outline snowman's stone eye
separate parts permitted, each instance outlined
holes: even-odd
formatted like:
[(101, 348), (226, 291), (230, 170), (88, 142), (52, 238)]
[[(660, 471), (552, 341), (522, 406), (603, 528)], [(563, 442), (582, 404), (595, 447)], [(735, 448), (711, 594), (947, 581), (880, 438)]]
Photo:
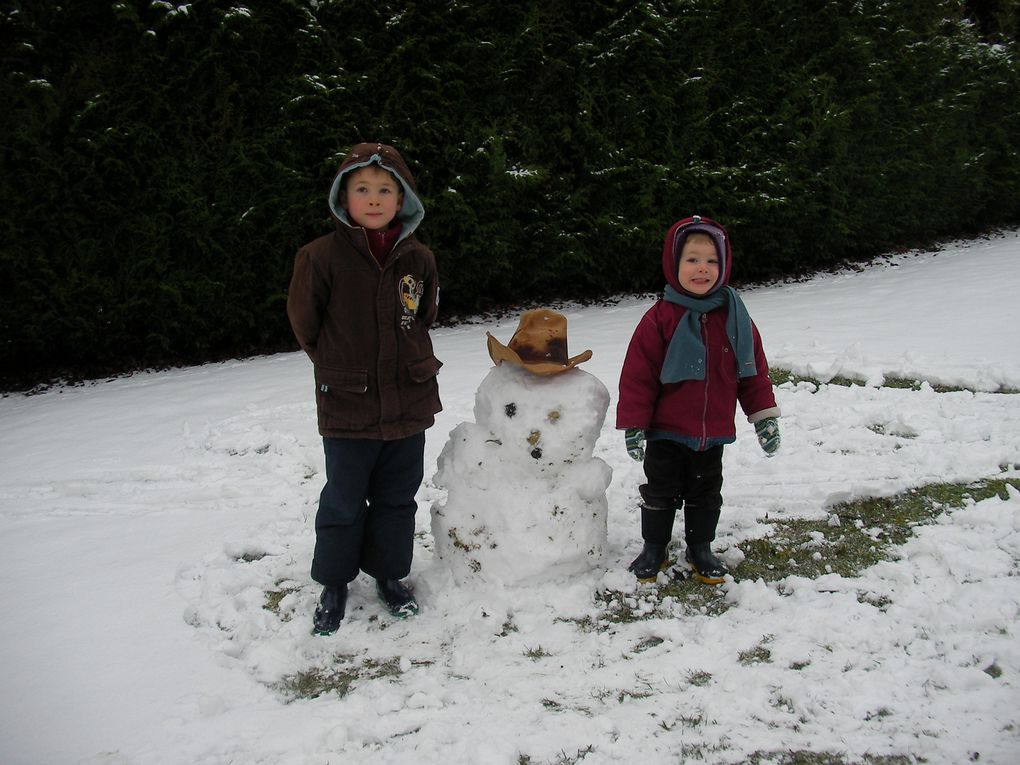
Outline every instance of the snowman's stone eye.
[(548, 412), (547, 418), (549, 422), (555, 423), (560, 419), (561, 415), (560, 411), (555, 409)]
[(512, 402), (505, 405), (504, 410), (505, 413), (508, 418), (512, 418), (516, 415), (517, 411), (516, 404)]

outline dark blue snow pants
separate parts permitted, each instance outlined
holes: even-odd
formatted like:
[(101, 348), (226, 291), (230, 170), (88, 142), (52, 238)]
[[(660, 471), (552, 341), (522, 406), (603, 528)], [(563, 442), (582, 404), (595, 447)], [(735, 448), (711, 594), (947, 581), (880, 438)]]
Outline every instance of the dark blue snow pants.
[(339, 586), (354, 580), (361, 570), (377, 579), (401, 579), (409, 573), (412, 559), (416, 504), (414, 497), (422, 482), (425, 432), (399, 440), (389, 441), (362, 439), (324, 438), (327, 483), (322, 490), (315, 522), (316, 538), (311, 574), (312, 579), (324, 585)]

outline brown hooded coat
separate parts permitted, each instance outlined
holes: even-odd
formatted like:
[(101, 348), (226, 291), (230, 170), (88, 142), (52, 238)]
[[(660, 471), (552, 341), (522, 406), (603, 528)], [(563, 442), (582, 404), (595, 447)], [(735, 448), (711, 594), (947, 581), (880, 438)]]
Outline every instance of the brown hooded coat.
[[(328, 437), (394, 440), (419, 433), (431, 426), (441, 406), (436, 376), (442, 363), (435, 356), (428, 330), (436, 317), (439, 284), (433, 253), (413, 236), (424, 214), (411, 173), (399, 153), (389, 145), (372, 143), (356, 145), (341, 163), (328, 198), (336, 226), (335, 231), (310, 242), (297, 252), (286, 308), (296, 338), (314, 365), (319, 434)], [(346, 172), (374, 163), (394, 174), (403, 186), (404, 202), (395, 219), (402, 225), (401, 235), (383, 266), (372, 255), (365, 229), (351, 223), (338, 201)]]

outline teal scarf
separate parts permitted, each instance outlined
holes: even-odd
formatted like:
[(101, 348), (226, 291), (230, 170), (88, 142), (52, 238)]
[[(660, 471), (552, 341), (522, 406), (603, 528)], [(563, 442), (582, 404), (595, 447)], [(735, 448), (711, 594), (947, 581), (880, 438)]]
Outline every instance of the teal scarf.
[(700, 320), (702, 315), (726, 304), (728, 308), (726, 334), (735, 353), (739, 379), (757, 375), (755, 362), (752, 326), (749, 314), (742, 300), (731, 287), (725, 286), (708, 297), (698, 298), (682, 294), (668, 284), (665, 289), (664, 300), (680, 305), (688, 309), (678, 325), (668, 347), (660, 375), (660, 382), (665, 383), (705, 379), (705, 349), (701, 332)]

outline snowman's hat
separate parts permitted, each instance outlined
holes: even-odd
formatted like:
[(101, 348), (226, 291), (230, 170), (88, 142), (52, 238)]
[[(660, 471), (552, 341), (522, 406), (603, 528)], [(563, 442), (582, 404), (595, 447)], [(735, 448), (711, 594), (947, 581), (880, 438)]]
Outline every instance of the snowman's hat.
[(517, 329), (507, 345), (503, 345), (491, 334), (486, 332), (489, 355), (496, 365), (507, 361), (535, 374), (548, 375), (562, 373), (591, 358), (593, 352), (589, 350), (571, 358), (567, 357), (567, 318), (561, 314), (545, 308), (525, 312), (521, 315)]

